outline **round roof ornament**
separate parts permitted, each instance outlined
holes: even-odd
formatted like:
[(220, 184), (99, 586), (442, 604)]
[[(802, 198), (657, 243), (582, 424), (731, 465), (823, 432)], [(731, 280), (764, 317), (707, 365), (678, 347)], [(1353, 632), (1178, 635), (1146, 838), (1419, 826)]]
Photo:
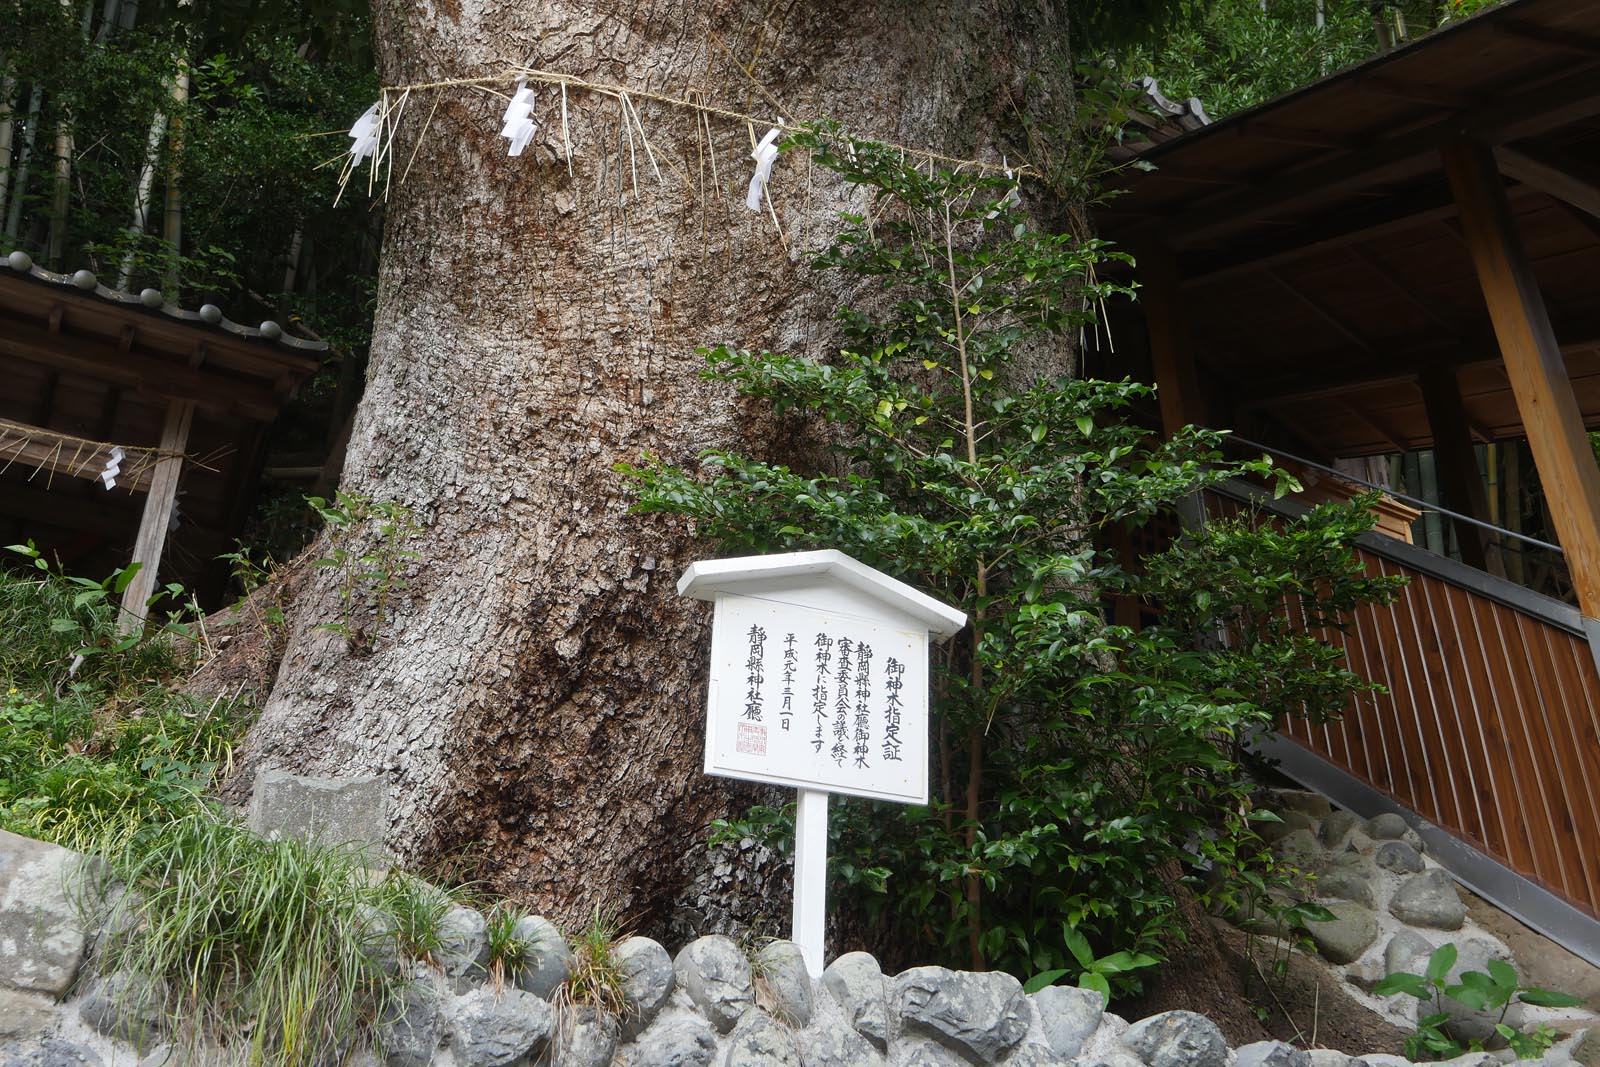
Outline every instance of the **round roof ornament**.
[(152, 309), (161, 307), (164, 302), (164, 297), (160, 290), (152, 288), (144, 288), (139, 295), (139, 299), (143, 305)]
[(23, 273), (29, 272), (33, 264), (31, 257), (25, 251), (17, 250), (10, 253), (6, 261), (12, 270)]
[(72, 276), (72, 283), (77, 287), (86, 291), (93, 291), (98, 283), (94, 273), (85, 269), (75, 272)]
[(277, 340), (282, 336), (283, 332), (282, 328), (276, 321), (268, 320), (261, 323), (259, 328), (262, 336), (270, 340)]
[(202, 320), (210, 324), (218, 324), (223, 320), (223, 315), (221, 309), (215, 305), (209, 303), (202, 306), (199, 310), (199, 314)]

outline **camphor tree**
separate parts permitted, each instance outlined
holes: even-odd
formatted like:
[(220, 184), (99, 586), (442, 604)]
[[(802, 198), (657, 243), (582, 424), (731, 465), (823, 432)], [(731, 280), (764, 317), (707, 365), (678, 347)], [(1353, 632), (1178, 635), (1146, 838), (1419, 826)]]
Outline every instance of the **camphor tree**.
[[(714, 549), (672, 520), (635, 515), (617, 465), (647, 453), (684, 464), (708, 447), (785, 457), (811, 444), (811, 432), (702, 379), (697, 347), (721, 337), (820, 355), (836, 347), (833, 314), (850, 279), (810, 272), (805, 251), (828, 245), (856, 191), (792, 153), (777, 163), (769, 214), (744, 211), (751, 139), (766, 131), (635, 100), (662, 178), (624, 131), (616, 98), (570, 91), (571, 173), (564, 155), (559, 92), (537, 85), (535, 142), (517, 159), (498, 135), (504, 97), (463, 88), (414, 95), (398, 128), (370, 368), (349, 451), (343, 489), (409, 506), (423, 528), (409, 547), (419, 555), (373, 649), (359, 649), (319, 626), (340, 617), (330, 580), (291, 605), (289, 646), (271, 696), (246, 746), (244, 768), (277, 764), (310, 773), (381, 774), (392, 784), (393, 847), (414, 861), (470, 853), (489, 884), (574, 925), (605, 903), (647, 927), (685, 877), (675, 862), (730, 805), (730, 791), (699, 774), (705, 608), (672, 595), (681, 567)], [(1069, 130), (1072, 112), (1067, 18), (1057, 4), (1019, 0), (910, 4), (880, 0), (623, 5), (555, 0), (524, 4), (399, 0), (374, 8), (380, 81), (395, 86), (492, 75), (519, 61), (599, 82), (641, 87), (792, 121), (824, 114), (876, 139), (996, 162), (1026, 151), (1025, 121)], [(1067, 345), (1044, 354), (1059, 374), (1074, 370)]]

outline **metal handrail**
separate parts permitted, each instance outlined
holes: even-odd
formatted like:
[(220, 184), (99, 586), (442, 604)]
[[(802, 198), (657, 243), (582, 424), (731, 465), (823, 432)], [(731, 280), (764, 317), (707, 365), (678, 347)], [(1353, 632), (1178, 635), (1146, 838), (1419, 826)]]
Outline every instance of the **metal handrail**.
[(1234, 441), (1331, 475), (1354, 484), (1379, 491), (1402, 502), (1424, 511), (1430, 511), (1502, 536), (1512, 538), (1564, 556), (1564, 552), (1559, 545), (1500, 527), (1493, 524), (1396, 491), (1294, 454), (1248, 439), (1230, 431), (1214, 431), (1221, 433), (1225, 442)]

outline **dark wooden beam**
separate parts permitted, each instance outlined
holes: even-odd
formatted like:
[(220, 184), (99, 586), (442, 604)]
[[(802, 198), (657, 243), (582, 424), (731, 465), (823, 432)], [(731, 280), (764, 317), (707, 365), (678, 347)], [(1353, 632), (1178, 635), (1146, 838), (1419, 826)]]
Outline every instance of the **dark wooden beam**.
[(1299, 303), (1308, 309), (1331, 330), (1344, 337), (1363, 353), (1369, 356), (1376, 355), (1371, 344), (1347, 326), (1343, 319), (1322, 302), (1291, 282), (1276, 270), (1267, 270), (1265, 274)]
[(1187, 424), (1208, 425), (1208, 416), (1195, 363), (1193, 338), (1189, 333), (1181, 283), (1175, 258), (1170, 249), (1158, 242), (1136, 249), (1140, 301), (1144, 309), (1164, 431), (1170, 437)]
[(1442, 157), (1461, 211), (1464, 230), (1499, 345), (1582, 612), (1590, 618), (1600, 618), (1600, 473), (1544, 301), (1515, 225), (1491, 148), (1480, 142), (1460, 140), (1445, 147)]
[(1584, 212), (1592, 217), (1600, 218), (1600, 174), (1593, 168), (1560, 154), (1531, 148), (1500, 146), (1493, 152), (1500, 172)]
[(235, 382), (168, 361), (118, 351), (116, 347), (63, 333), (55, 334), (21, 322), (7, 321), (0, 328), (0, 354), (75, 373), (172, 400), (189, 400), (225, 415), (239, 415), (270, 422), (282, 404), (271, 388), (245, 382)]

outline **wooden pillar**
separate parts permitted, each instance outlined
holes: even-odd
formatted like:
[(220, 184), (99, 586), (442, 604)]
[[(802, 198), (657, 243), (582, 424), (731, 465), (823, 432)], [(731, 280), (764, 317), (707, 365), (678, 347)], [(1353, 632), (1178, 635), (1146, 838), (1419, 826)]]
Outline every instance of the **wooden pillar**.
[(1182, 308), (1181, 279), (1174, 251), (1163, 244), (1153, 243), (1136, 248), (1136, 274), (1139, 285), (1139, 299), (1145, 314), (1164, 431), (1170, 437), (1186, 424), (1208, 425), (1208, 416), (1201, 393), (1192, 344)]
[[(1444, 507), (1482, 521), (1489, 521), (1489, 504), (1454, 370), (1439, 368), (1422, 373), (1419, 381), (1432, 434), (1437, 473)], [(1481, 527), (1458, 521), (1454, 525), (1463, 563), (1504, 577), (1499, 551), (1492, 535)]]
[(1445, 167), (1508, 376), (1583, 614), (1592, 619), (1600, 618), (1600, 470), (1586, 434), (1577, 401), (1539, 289), (1513, 221), (1503, 183), (1488, 147), (1465, 139), (1443, 149)]
[(165, 454), (155, 463), (131, 560), (142, 565), (124, 591), (120, 627), (126, 633), (136, 632), (142, 628), (148, 613), (147, 603), (155, 591), (161, 558), (176, 499), (177, 490), (194, 409), (193, 402), (173, 400), (168, 407), (159, 448)]

